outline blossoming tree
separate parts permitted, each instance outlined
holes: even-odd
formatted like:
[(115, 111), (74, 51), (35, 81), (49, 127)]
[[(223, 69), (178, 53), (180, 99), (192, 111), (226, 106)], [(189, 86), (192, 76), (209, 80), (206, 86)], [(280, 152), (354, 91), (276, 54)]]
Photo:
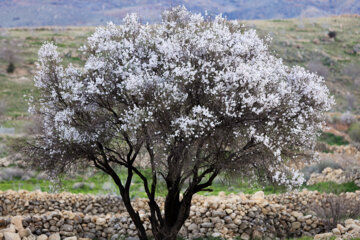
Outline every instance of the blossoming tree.
[[(111, 24), (97, 29), (82, 49), (87, 59), (83, 68), (71, 66), (63, 67), (55, 46), (51, 43), (44, 44), (39, 51), (39, 71), (34, 80), (40, 96), (33, 102), (31, 110), (40, 117), (43, 128), (32, 146), (27, 149), (38, 165), (57, 174), (78, 163), (86, 163), (97, 168), (110, 175), (117, 185), (129, 215), (136, 226), (140, 239), (148, 239), (139, 215), (132, 206), (130, 196), (131, 184), (134, 174), (142, 179), (148, 199), (152, 229), (155, 239), (175, 239), (184, 222), (188, 218), (193, 195), (201, 191), (209, 191), (213, 181), (219, 173), (234, 170), (251, 173), (261, 172), (278, 182), (289, 184), (301, 184), (302, 177), (284, 166), (283, 159), (292, 153), (311, 146), (322, 123), (323, 112), (330, 109), (332, 100), (322, 78), (299, 67), (288, 67), (279, 59), (270, 54), (266, 42), (260, 39), (254, 30), (247, 30), (238, 22), (228, 21), (220, 16), (211, 21), (198, 14), (192, 14), (182, 7), (177, 7), (163, 13), (163, 22), (157, 25), (141, 24), (135, 14), (127, 16), (121, 26)], [(155, 195), (160, 177), (166, 184), (167, 191), (163, 212)], [(140, 153), (145, 153), (152, 173), (152, 178), (146, 178), (138, 163)], [(117, 173), (117, 167), (127, 169), (127, 179), (121, 179)]]

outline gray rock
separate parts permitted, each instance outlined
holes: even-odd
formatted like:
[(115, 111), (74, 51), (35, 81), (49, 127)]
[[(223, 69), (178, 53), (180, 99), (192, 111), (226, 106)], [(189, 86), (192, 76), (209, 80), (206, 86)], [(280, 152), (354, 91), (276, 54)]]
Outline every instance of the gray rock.
[(360, 53), (360, 44), (356, 44), (353, 48), (354, 52), (356, 53)]
[(193, 223), (188, 226), (188, 230), (193, 231), (198, 229), (198, 226), (195, 224)]
[(54, 233), (50, 235), (48, 239), (49, 240), (61, 240), (60, 234), (58, 233)]
[(59, 230), (59, 228), (55, 226), (50, 226), (50, 229), (48, 229), (52, 232), (58, 232)]
[(120, 237), (120, 235), (116, 234), (115, 234), (111, 236), (110, 240), (118, 240)]
[(201, 226), (202, 227), (207, 228), (211, 228), (215, 225), (213, 223), (209, 222), (204, 222), (206, 223), (202, 223)]
[(63, 231), (68, 232), (72, 232), (73, 230), (73, 225), (65, 224), (61, 227), (62, 232)]
[(215, 238), (217, 238), (221, 237), (221, 233), (217, 232), (216, 232), (211, 235), (211, 236)]
[(93, 233), (89, 232), (85, 232), (83, 236), (85, 238), (93, 239), (97, 236)]
[(48, 240), (48, 239), (47, 235), (43, 234), (39, 236), (35, 239), (40, 240)]
[(250, 238), (250, 236), (246, 233), (244, 233), (239, 237), (243, 240), (249, 240)]
[(216, 210), (218, 211), (213, 211), (212, 214), (213, 217), (224, 217), (226, 215), (225, 211), (221, 210)]

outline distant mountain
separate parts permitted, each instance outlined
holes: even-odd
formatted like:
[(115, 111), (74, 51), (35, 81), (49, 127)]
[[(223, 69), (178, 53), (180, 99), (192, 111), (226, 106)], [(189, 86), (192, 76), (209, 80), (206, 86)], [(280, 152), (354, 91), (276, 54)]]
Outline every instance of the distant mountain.
[(271, 19), (316, 17), (332, 15), (349, 14), (360, 14), (360, 0), (0, 0), (0, 27), (22, 27), (45, 26), (83, 26), (102, 25), (110, 20), (118, 24), (124, 16), (130, 12), (137, 12), (144, 22), (156, 22), (160, 21), (160, 13), (165, 9), (178, 5), (184, 5), (189, 9), (196, 12), (202, 12), (206, 11), (210, 14), (217, 14), (221, 13), (231, 19)]

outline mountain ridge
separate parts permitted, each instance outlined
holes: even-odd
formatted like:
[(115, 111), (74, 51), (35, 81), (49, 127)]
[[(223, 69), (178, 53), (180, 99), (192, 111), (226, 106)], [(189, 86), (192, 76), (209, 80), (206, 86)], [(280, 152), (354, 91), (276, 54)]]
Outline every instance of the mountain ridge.
[(294, 0), (186, 0), (96, 0), (89, 1), (81, 0), (2, 0), (0, 3), (0, 27), (25, 27), (48, 26), (92, 26), (103, 25), (109, 21), (120, 23), (122, 18), (128, 13), (135, 12), (139, 15), (142, 21), (151, 23), (161, 21), (160, 16), (162, 11), (171, 7), (179, 5), (184, 5), (190, 10), (196, 12), (203, 12), (207, 11), (210, 15), (216, 15), (221, 13), (231, 19), (240, 19), (244, 20), (263, 19), (302, 18), (347, 14), (360, 14), (360, 0), (304, 0), (300, 1)]

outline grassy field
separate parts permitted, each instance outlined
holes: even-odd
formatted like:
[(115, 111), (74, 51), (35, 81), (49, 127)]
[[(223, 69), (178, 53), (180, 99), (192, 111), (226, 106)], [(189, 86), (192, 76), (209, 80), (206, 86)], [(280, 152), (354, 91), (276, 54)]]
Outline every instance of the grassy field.
[[(118, 190), (111, 177), (100, 172), (94, 173), (87, 172), (80, 175), (61, 178), (60, 182), (38, 179), (37, 177), (33, 177), (27, 180), (22, 180), (19, 178), (15, 178), (5, 181), (0, 181), (0, 191), (13, 190), (26, 190), (30, 191), (39, 190), (46, 192), (65, 191), (65, 192), (100, 195), (105, 194), (118, 194)], [(274, 186), (272, 185), (262, 186), (258, 184), (251, 184), (239, 178), (232, 178), (221, 176), (216, 178), (211, 188), (213, 192), (201, 192), (200, 195), (218, 195), (221, 191), (226, 194), (235, 193), (239, 193), (252, 194), (258, 191), (264, 191), (265, 194), (277, 194), (286, 192), (288, 190), (283, 186)], [(357, 186), (352, 182), (342, 184), (338, 184), (331, 182), (325, 182), (309, 186), (303, 186), (297, 189), (300, 190), (306, 188), (309, 190), (330, 193), (354, 192), (360, 189), (360, 187)], [(131, 197), (146, 197), (144, 190), (143, 183), (139, 177), (135, 175), (131, 185)], [(167, 192), (166, 191), (165, 183), (160, 181), (157, 190), (157, 196), (165, 196)], [(147, 178), (151, 179), (150, 169), (143, 169), (142, 171)], [(125, 172), (119, 171), (119, 175), (124, 181), (127, 176)], [(74, 186), (79, 183), (83, 183), (81, 187), (74, 188)]]
[[(275, 52), (277, 56), (283, 58), (284, 62), (290, 65), (301, 65), (324, 76), (327, 84), (335, 98), (337, 104), (334, 109), (341, 112), (348, 111), (353, 111), (359, 113), (360, 109), (360, 61), (359, 54), (354, 51), (360, 43), (360, 18), (348, 17), (331, 17), (327, 18), (293, 19), (284, 20), (248, 21), (245, 24), (256, 28), (262, 36), (269, 35), (273, 37), (271, 48)], [(331, 31), (336, 32), (336, 39), (330, 39), (327, 35)]]
[[(301, 65), (324, 76), (329, 87), (337, 102), (334, 110), (342, 112), (349, 111), (360, 113), (360, 56), (354, 50), (360, 42), (360, 18), (352, 17), (330, 17), (326, 18), (302, 19), (243, 21), (250, 28), (255, 28), (262, 37), (269, 35), (273, 38), (270, 48), (276, 56), (283, 58), (284, 62), (289, 65)], [(53, 41), (57, 45), (65, 64), (72, 63), (76, 65), (82, 65), (84, 58), (78, 49), (86, 42), (86, 38), (96, 29), (92, 27), (82, 28), (42, 28), (0, 29), (0, 101), (5, 102), (8, 107), (4, 118), (13, 121), (26, 117), (27, 104), (25, 95), (33, 94), (32, 79), (36, 70), (37, 52), (44, 41)], [(9, 62), (15, 62), (15, 72), (10, 74), (6, 72)], [(329, 31), (336, 31), (336, 39), (330, 39), (327, 35)], [(19, 127), (22, 123), (15, 123), (5, 122), (5, 125)]]

